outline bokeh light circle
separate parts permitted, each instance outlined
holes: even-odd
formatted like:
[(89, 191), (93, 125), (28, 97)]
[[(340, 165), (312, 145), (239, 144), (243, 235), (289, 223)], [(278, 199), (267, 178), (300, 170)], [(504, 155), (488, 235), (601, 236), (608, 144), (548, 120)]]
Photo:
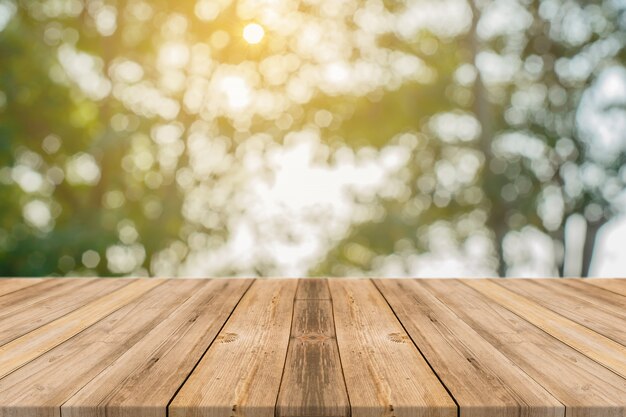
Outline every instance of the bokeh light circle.
[(243, 32), (243, 37), (246, 42), (250, 44), (256, 44), (260, 43), (264, 36), (265, 32), (262, 26), (256, 23), (250, 23), (245, 26)]

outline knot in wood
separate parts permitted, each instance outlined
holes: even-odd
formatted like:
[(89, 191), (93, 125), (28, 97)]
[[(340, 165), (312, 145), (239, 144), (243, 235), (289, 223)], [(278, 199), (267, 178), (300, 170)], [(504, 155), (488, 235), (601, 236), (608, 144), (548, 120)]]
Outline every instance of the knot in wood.
[(229, 343), (233, 342), (238, 339), (238, 335), (235, 333), (231, 333), (227, 332), (218, 336), (216, 341), (220, 343)]
[(398, 332), (394, 332), (389, 334), (388, 333), (388, 338), (392, 341), (396, 343), (406, 343), (408, 339), (408, 335)]

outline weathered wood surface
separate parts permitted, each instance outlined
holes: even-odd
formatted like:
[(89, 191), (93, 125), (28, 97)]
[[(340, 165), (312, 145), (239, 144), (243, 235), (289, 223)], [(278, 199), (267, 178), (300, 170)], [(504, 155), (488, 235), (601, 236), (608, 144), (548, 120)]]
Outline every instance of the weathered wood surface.
[(367, 417), (391, 415), (400, 417), (417, 416), (455, 416), (457, 412), (455, 404), (408, 336), (390, 308), (376, 288), (369, 280), (334, 280), (329, 283), (335, 311), (335, 322), (339, 349), (352, 410), (352, 417)]
[(350, 407), (344, 381), (334, 327), (333, 310), (326, 280), (315, 280), (301, 280), (298, 284), (294, 308), (289, 346), (276, 408), (276, 417), (306, 416), (325, 417), (349, 417)]
[[(491, 301), (459, 280), (422, 280), (418, 282), (435, 296), (455, 314), (489, 343), (506, 356), (564, 405), (568, 417), (594, 416), (603, 407), (611, 408), (618, 416), (626, 413), (624, 398), (626, 398), (626, 380), (598, 363), (592, 360), (498, 304)], [(598, 415), (611, 415), (608, 410)]]
[(558, 401), (502, 353), (462, 320), (423, 285), (416, 281), (378, 280), (376, 284), (394, 309), (409, 334), (462, 409), (467, 409), (466, 417), (494, 417), (502, 415), (516, 415), (519, 410), (523, 410), (523, 415), (544, 416), (564, 416), (562, 404)]
[(0, 279), (0, 296), (37, 284), (44, 281), (44, 279), (38, 278), (16, 278), (14, 279)]
[(237, 415), (260, 417), (274, 417), (275, 406), (280, 386), (289, 341), (294, 300), (298, 281), (294, 280), (257, 280), (243, 298), (237, 308), (212, 345), (174, 399), (169, 408), (169, 415), (173, 417), (188, 417), (203, 416), (212, 417)]
[(480, 292), (493, 301), (503, 306), (556, 338), (617, 373), (626, 378), (626, 346), (619, 343), (555, 312), (534, 301), (505, 288), (504, 284), (496, 280), (469, 280), (465, 283)]
[(285, 279), (281, 280), (69, 279), (0, 279), (0, 417), (414, 417), (425, 416), (496, 417), (626, 417), (626, 280), (413, 280)]

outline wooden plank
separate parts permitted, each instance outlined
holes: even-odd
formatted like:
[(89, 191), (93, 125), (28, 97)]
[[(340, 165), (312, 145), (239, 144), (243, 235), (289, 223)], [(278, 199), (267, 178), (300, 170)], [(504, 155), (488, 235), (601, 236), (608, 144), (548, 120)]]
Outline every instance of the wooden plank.
[(51, 293), (58, 295), (63, 293), (72, 288), (77, 288), (83, 285), (87, 284), (87, 280), (83, 280), (68, 278), (58, 278), (46, 280), (34, 285), (30, 285), (18, 291), (15, 291), (0, 297), (0, 317), (10, 317), (18, 311), (25, 310), (49, 298)]
[(564, 415), (564, 408), (560, 402), (532, 379), (514, 363), (484, 339), (456, 315), (429, 291), (421, 280), (396, 280), (385, 279), (374, 281), (404, 326), (407, 332), (458, 404), (461, 417), (491, 417), (525, 415), (554, 417)]
[(588, 279), (584, 279), (586, 283), (596, 286), (623, 296), (626, 296), (626, 279), (619, 279), (611, 278), (607, 279), (593, 278)]
[(516, 314), (597, 362), (602, 364), (622, 376), (626, 378), (626, 347), (552, 311), (535, 302), (505, 288), (492, 280), (484, 280), (466, 280), (464, 283)]
[(306, 278), (308, 279), (301, 279), (296, 293), (296, 299), (311, 300), (319, 299), (324, 300), (330, 300), (330, 293), (328, 288), (327, 279)]
[(563, 279), (545, 280), (541, 280), (542, 283), (547, 284), (551, 286), (557, 284), (561, 290), (573, 296), (584, 300), (613, 313), (623, 317), (626, 316), (626, 297), (593, 285), (588, 284), (589, 279), (579, 279), (561, 278)]
[(258, 280), (237, 304), (251, 280), (43, 280), (0, 296), (0, 341), (12, 331), (16, 337), (0, 347), (0, 417), (168, 417), (190, 416), (233, 417), (389, 417), (458, 416), (454, 397), (460, 406), (459, 417), (537, 417), (545, 415), (575, 417), (626, 417), (626, 346), (598, 333), (609, 331), (617, 339), (625, 317), (626, 297), (582, 280), (541, 281), (524, 284), (524, 291), (504, 288), (519, 284), (490, 280), (375, 281), (363, 280)]
[(329, 282), (335, 316), (336, 334), (353, 417), (457, 416), (457, 407), (410, 339), (382, 296), (370, 280), (331, 280)]
[[(62, 285), (58, 285), (54, 288), (35, 292), (31, 298), (0, 307), (0, 345), (5, 344), (86, 304), (104, 295), (129, 284), (130, 280), (122, 279), (72, 279), (67, 281)], [(36, 291), (38, 286), (28, 287)]]
[(133, 300), (139, 297), (156, 286), (162, 284), (164, 280), (150, 279), (134, 281), (130, 284), (89, 303), (74, 311), (34, 330), (0, 347), (0, 378), (6, 375), (65, 341)]
[(45, 280), (41, 278), (0, 278), (0, 296), (14, 292), (33, 285), (40, 283)]
[(63, 417), (137, 417), (166, 416), (168, 404), (208, 348), (242, 296), (253, 280), (200, 280), (194, 289), (192, 295), (164, 320), (65, 403), (62, 407)]
[[(151, 291), (144, 291), (117, 310), (77, 335), (23, 366), (0, 380), (0, 417), (60, 417), (62, 405), (80, 389), (146, 336), (150, 331), (163, 322), (201, 287), (201, 280), (170, 280), (157, 286), (153, 283)], [(132, 283), (142, 285), (134, 290), (145, 290), (153, 280), (139, 280)]]
[(295, 299), (291, 333), (284, 371), (276, 408), (276, 417), (310, 416), (315, 417), (349, 417), (350, 408), (341, 366), (334, 327), (332, 303), (330, 299), (319, 299), (329, 294), (326, 280), (305, 279), (299, 282), (297, 296), (308, 296), (312, 299)]
[(498, 284), (543, 306), (548, 309), (584, 326), (621, 344), (626, 346), (626, 310), (615, 312), (579, 297), (575, 290), (569, 289), (555, 280), (506, 279), (498, 281)]
[(273, 417), (289, 340), (294, 299), (297, 285), (297, 280), (257, 280), (247, 292), (210, 348), (172, 402), (169, 408), (169, 416), (175, 417), (205, 416), (210, 417), (248, 416), (253, 417)]
[(478, 292), (456, 280), (423, 280), (423, 285), (456, 314), (462, 320), (469, 324), (478, 334), (504, 354), (562, 403), (565, 407), (567, 417), (609, 417), (626, 415), (626, 380), (572, 348), (556, 339)]

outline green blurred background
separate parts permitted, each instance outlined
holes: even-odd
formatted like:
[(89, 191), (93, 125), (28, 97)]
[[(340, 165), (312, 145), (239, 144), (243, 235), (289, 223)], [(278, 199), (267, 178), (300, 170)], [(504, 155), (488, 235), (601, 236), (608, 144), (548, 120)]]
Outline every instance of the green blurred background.
[(626, 194), (626, 0), (517, 0), (195, 0), (0, 0), (0, 276), (86, 275), (239, 276), (524, 276), (611, 275), (626, 271), (626, 224), (622, 217)]

